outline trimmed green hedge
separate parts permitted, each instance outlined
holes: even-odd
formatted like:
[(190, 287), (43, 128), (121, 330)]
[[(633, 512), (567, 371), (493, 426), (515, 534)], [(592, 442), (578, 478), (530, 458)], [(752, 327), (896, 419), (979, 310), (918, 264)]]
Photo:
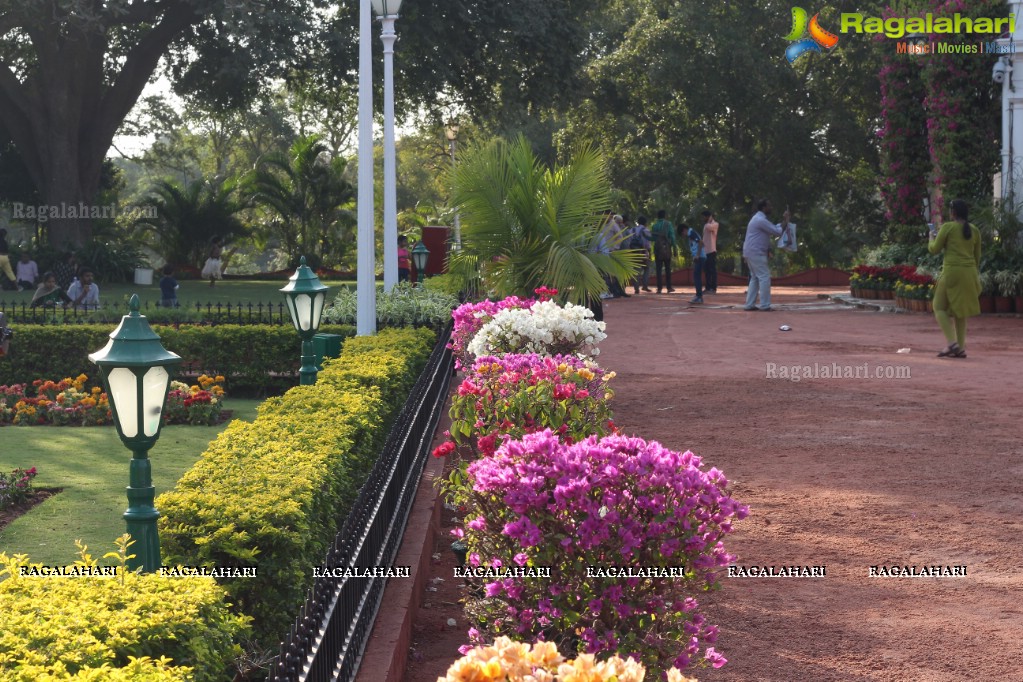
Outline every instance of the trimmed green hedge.
[(225, 590), (211, 578), (189, 578), (128, 574), (115, 577), (19, 577), (18, 566), (28, 565), (27, 557), (0, 555), (0, 613), (4, 613), (0, 637), (0, 679), (16, 682), (35, 682), (39, 680), (131, 680), (217, 682), (231, 677), (231, 665), (243, 651), (237, 642), (248, 629), (248, 617), (231, 614), (225, 601)]
[(397, 410), (408, 395), (431, 352), (437, 335), (426, 329), (386, 329), (374, 337), (348, 338), (340, 358), (326, 361), (315, 385), (293, 387), (283, 396), (265, 401), (254, 423), (235, 422), (217, 437), (193, 468), (184, 475), (173, 490), (160, 496), (155, 505), (161, 510), (160, 533), (166, 563), (215, 566), (256, 566), (257, 577), (223, 582), (238, 610), (254, 617), (257, 645), (274, 649), (293, 620), (312, 581), (312, 569), (322, 563), (328, 547), (374, 465)]
[[(278, 376), (282, 373), (297, 373), (300, 359), (300, 341), (294, 329), (280, 325), (225, 325), (212, 326), (153, 326), (166, 348), (182, 356), (184, 362), (183, 371), (225, 376), (228, 391), (260, 389), (277, 385), (283, 388), (295, 384), (297, 376)], [(17, 325), (9, 354), (0, 359), (0, 385), (31, 382), (37, 379), (58, 380), (83, 374), (98, 380), (97, 367), (87, 359), (88, 354), (104, 347), (115, 325)], [(343, 325), (327, 325), (320, 328), (322, 333), (338, 334), (346, 338), (354, 335), (355, 328)]]

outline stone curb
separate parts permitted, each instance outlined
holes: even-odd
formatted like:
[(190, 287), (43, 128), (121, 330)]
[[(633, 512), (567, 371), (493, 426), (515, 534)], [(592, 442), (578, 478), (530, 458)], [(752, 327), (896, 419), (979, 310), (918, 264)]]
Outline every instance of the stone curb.
[(902, 310), (893, 304), (880, 303), (874, 300), (863, 299), (855, 298), (850, 295), (842, 294), (820, 294), (819, 297), (825, 297), (829, 300), (845, 305), (854, 307), (858, 309), (892, 313), (907, 313), (911, 311)]

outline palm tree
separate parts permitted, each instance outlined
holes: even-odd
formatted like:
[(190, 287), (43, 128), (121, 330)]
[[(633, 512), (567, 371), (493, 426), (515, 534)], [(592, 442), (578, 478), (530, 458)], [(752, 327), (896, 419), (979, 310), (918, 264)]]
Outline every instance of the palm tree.
[(351, 209), (355, 197), (354, 186), (344, 178), (346, 163), (342, 157), (333, 157), (318, 135), (299, 137), (286, 153), (272, 153), (265, 156), (247, 178), (248, 192), (252, 201), (263, 206), (273, 216), (268, 224), (272, 232), (279, 238), (294, 266), (303, 254), (314, 268), (327, 259), (339, 264), (354, 242), (355, 221)]
[(576, 152), (567, 164), (545, 169), (522, 135), (513, 143), (498, 139), (466, 151), (449, 174), (453, 202), (462, 218), (462, 250), (452, 255), (449, 270), (466, 280), (475, 269), (482, 277), (484, 287), (498, 296), (531, 295), (540, 285), (557, 288), (561, 299), (581, 304), (605, 291), (604, 274), (624, 280), (632, 275), (639, 255), (629, 250), (601, 253), (599, 232), (605, 218), (601, 212), (609, 205), (610, 189), (603, 160), (591, 146)]
[(197, 179), (185, 185), (169, 180), (158, 181), (151, 191), (150, 203), (155, 207), (154, 217), (142, 217), (134, 224), (155, 237), (157, 249), (170, 264), (200, 267), (208, 255), (210, 236), (218, 235), (228, 241), (233, 237), (246, 236), (249, 229), (237, 216), (245, 207), (238, 194), (239, 182), (235, 179), (222, 180)]

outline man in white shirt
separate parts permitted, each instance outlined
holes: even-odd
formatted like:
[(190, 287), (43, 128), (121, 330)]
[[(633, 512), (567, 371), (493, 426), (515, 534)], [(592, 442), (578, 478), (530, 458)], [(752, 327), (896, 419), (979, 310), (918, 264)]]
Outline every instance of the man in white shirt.
[[(772, 239), (780, 236), (788, 226), (790, 214), (788, 210), (784, 211), (782, 223), (778, 225), (772, 224), (768, 218), (772, 208), (768, 199), (761, 199), (757, 204), (758, 211), (751, 219), (748, 225), (742, 253), (750, 271), (750, 277), (744, 309), (748, 311), (754, 310), (771, 311), (770, 288), (770, 271), (768, 261), (768, 256), (772, 243)], [(756, 304), (759, 293), (759, 309)]]
[(17, 286), (19, 291), (26, 289), (31, 290), (36, 286), (39, 276), (38, 266), (31, 258), (27, 252), (22, 252), (19, 261), (16, 266), (16, 272)]
[(80, 277), (70, 284), (67, 294), (76, 309), (80, 308), (84, 310), (97, 310), (99, 307), (99, 292), (98, 287), (93, 281), (93, 273), (90, 269), (86, 268), (80, 272)]

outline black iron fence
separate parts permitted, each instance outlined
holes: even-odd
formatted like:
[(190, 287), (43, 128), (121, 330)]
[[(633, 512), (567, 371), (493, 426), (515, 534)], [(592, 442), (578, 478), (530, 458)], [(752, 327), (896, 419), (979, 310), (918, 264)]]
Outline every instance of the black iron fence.
[[(142, 305), (142, 311), (152, 322), (213, 322), (225, 324), (292, 324), (285, 303), (245, 303), (197, 302), (174, 308), (159, 307), (155, 302), (145, 301)], [(127, 305), (106, 305), (99, 310), (85, 310), (79, 307), (32, 307), (24, 302), (0, 300), (0, 312), (6, 313), (9, 323), (34, 324), (82, 324), (116, 322), (127, 312)]]
[(386, 581), (384, 577), (334, 577), (348, 569), (367, 569), (373, 567), (390, 567), (396, 555), (438, 422), (446, 400), (453, 364), (452, 352), (446, 347), (451, 331), (450, 323), (440, 335), (438, 343), (404, 406), (397, 417), (375, 467), (327, 554), (324, 565), (326, 576), (317, 577), (295, 622), (281, 646), (281, 651), (270, 673), (270, 681), (300, 682), (333, 680), (348, 682), (354, 679), (380, 603)]

